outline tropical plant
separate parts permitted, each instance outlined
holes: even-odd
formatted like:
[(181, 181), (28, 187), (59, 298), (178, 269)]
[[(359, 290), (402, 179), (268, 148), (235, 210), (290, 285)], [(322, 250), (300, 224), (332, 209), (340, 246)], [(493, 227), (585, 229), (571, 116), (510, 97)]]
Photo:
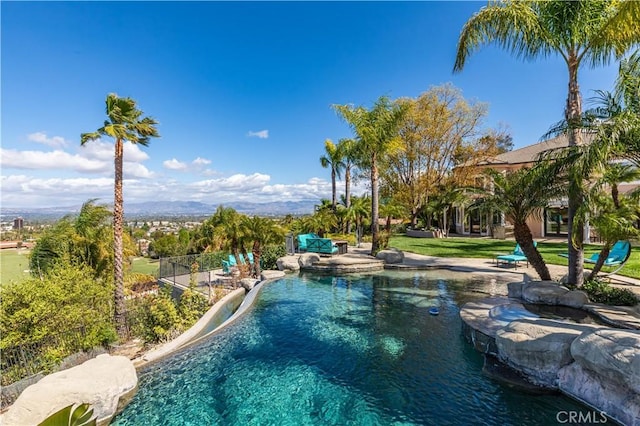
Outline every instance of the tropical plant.
[(376, 254), (379, 248), (379, 227), (378, 223), (379, 213), (379, 168), (379, 164), (392, 148), (393, 143), (397, 140), (400, 123), (406, 111), (406, 107), (392, 102), (386, 97), (382, 96), (374, 104), (371, 109), (360, 106), (356, 107), (352, 105), (334, 105), (334, 109), (349, 125), (356, 136), (356, 151), (358, 155), (358, 167), (369, 172), (371, 187), (371, 218), (372, 246), (371, 253)]
[(97, 423), (97, 415), (94, 415), (94, 411), (90, 404), (86, 403), (81, 404), (73, 404), (63, 408), (50, 415), (37, 426), (95, 426)]
[(552, 280), (549, 271), (541, 255), (535, 246), (531, 231), (526, 220), (531, 216), (541, 218), (545, 208), (549, 201), (562, 195), (565, 190), (562, 180), (558, 178), (555, 172), (557, 165), (551, 162), (541, 162), (530, 168), (524, 168), (504, 174), (491, 169), (487, 170), (487, 174), (492, 183), (492, 188), (486, 191), (480, 205), (485, 209), (502, 212), (513, 223), (515, 239), (542, 280)]
[(133, 144), (147, 146), (151, 137), (159, 137), (156, 127), (157, 122), (149, 117), (142, 117), (143, 112), (136, 107), (136, 102), (130, 98), (121, 98), (111, 92), (106, 99), (106, 114), (109, 120), (105, 120), (104, 125), (93, 132), (81, 134), (81, 145), (105, 136), (115, 139), (115, 147), (114, 166), (115, 170), (114, 189), (113, 224), (114, 258), (114, 278), (115, 288), (114, 293), (115, 309), (114, 316), (119, 336), (124, 336), (126, 332), (126, 307), (124, 301), (124, 265), (123, 222), (124, 218), (123, 205), (123, 167), (124, 141), (128, 141)]
[[(109, 234), (111, 229), (108, 223), (111, 213), (105, 206), (96, 205), (94, 200), (89, 200), (83, 204), (79, 213), (76, 217), (66, 216), (51, 227), (46, 229), (39, 239), (30, 256), (30, 267), (33, 274), (41, 276), (47, 272), (52, 264), (58, 260), (65, 259), (71, 262), (83, 263), (92, 269), (96, 278), (104, 279), (110, 271), (113, 260), (112, 240)], [(131, 251), (129, 238), (127, 246)]]
[(339, 178), (341, 173), (345, 166), (343, 159), (343, 151), (328, 138), (325, 142), (325, 153), (320, 158), (321, 167), (331, 169), (332, 195), (331, 205), (334, 212), (336, 210), (337, 200), (336, 179)]
[(344, 216), (348, 221), (352, 221), (355, 223), (358, 234), (357, 243), (359, 244), (362, 239), (365, 222), (370, 216), (371, 211), (370, 207), (371, 203), (370, 197), (364, 196), (359, 197), (353, 197), (351, 205), (347, 208), (345, 206)]
[(255, 216), (251, 217), (245, 217), (243, 221), (243, 226), (245, 229), (247, 241), (252, 241), (252, 251), (254, 259), (253, 268), (253, 276), (259, 278), (261, 274), (261, 261), (263, 249), (266, 245), (278, 243), (283, 241), (284, 231), (271, 219)]
[[(355, 142), (353, 139), (343, 138), (338, 141), (338, 149), (343, 153), (343, 157), (345, 184), (345, 190), (343, 203), (346, 208), (349, 208), (351, 201), (351, 191), (352, 171), (355, 166), (356, 155), (355, 150)], [(347, 219), (346, 224), (346, 232), (351, 233), (351, 223)]]
[[(481, 46), (496, 43), (516, 56), (528, 60), (555, 55), (560, 56), (566, 63), (569, 77), (565, 119), (569, 126), (568, 137), (570, 147), (579, 145), (582, 109), (582, 102), (578, 84), (578, 70), (585, 64), (594, 67), (608, 64), (614, 56), (620, 57), (640, 40), (640, 27), (637, 23), (638, 7), (634, 1), (585, 0), (579, 1), (529, 1), (509, 0), (490, 3), (469, 19), (462, 29), (458, 44), (454, 71), (461, 71), (470, 55)], [(573, 226), (574, 217), (582, 202), (582, 176), (578, 173), (569, 173), (569, 268), (568, 281), (579, 286), (583, 283), (583, 270), (582, 225)]]

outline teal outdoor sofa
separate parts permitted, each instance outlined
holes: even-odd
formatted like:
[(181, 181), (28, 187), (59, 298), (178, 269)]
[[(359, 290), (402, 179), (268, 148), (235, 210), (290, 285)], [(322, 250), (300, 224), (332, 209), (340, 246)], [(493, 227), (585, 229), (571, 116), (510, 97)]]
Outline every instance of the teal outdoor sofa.
[(307, 234), (300, 234), (297, 236), (298, 248), (298, 252), (311, 252), (321, 254), (328, 254), (330, 255), (338, 253), (338, 249), (329, 238), (322, 238), (312, 232)]
[(325, 238), (311, 238), (307, 240), (307, 252), (311, 252), (321, 254), (327, 254), (332, 255), (338, 253), (339, 248), (332, 243), (331, 239)]

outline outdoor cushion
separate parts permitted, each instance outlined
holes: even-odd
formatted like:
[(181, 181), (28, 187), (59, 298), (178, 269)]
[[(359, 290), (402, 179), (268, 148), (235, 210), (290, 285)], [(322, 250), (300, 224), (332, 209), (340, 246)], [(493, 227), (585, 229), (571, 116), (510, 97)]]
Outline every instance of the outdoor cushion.
[(332, 243), (331, 239), (325, 238), (308, 238), (306, 242), (307, 244), (307, 251), (310, 252), (325, 254), (334, 254), (338, 252), (338, 248)]
[(301, 251), (306, 251), (307, 249), (307, 240), (311, 238), (320, 238), (319, 236), (313, 233), (308, 233), (306, 234), (300, 234), (297, 236), (298, 246), (298, 250)]

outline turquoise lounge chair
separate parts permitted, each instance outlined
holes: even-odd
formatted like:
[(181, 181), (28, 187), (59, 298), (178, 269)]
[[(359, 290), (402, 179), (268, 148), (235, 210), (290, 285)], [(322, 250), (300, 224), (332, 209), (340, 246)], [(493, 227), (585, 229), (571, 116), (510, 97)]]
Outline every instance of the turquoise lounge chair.
[[(606, 272), (599, 275), (604, 276), (613, 274), (619, 271), (624, 265), (631, 255), (631, 246), (629, 241), (618, 240), (612, 247), (607, 258), (603, 264), (603, 266), (610, 267), (617, 267), (616, 269), (610, 272)], [(583, 259), (585, 263), (595, 264), (598, 262), (600, 253), (594, 253), (588, 258)], [(568, 254), (562, 253), (561, 256), (568, 257)]]
[(330, 238), (311, 238), (307, 240), (307, 251), (316, 253), (321, 254), (327, 254), (332, 255), (338, 253), (339, 249), (333, 243)]
[[(527, 268), (529, 265), (528, 259), (522, 250), (519, 244), (516, 244), (516, 246), (511, 254), (500, 255), (496, 256), (496, 266), (500, 266), (500, 263), (509, 264), (513, 264), (516, 269), (518, 265), (518, 262), (525, 261), (527, 262)], [(533, 243), (535, 248), (537, 246), (537, 242), (535, 240)]]

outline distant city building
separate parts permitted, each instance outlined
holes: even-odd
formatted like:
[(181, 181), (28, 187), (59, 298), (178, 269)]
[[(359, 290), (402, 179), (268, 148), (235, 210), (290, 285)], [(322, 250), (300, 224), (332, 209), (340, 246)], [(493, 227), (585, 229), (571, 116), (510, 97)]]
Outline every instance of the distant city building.
[(13, 229), (16, 230), (22, 230), (24, 227), (24, 222), (22, 217), (18, 217), (14, 219), (13, 224)]

